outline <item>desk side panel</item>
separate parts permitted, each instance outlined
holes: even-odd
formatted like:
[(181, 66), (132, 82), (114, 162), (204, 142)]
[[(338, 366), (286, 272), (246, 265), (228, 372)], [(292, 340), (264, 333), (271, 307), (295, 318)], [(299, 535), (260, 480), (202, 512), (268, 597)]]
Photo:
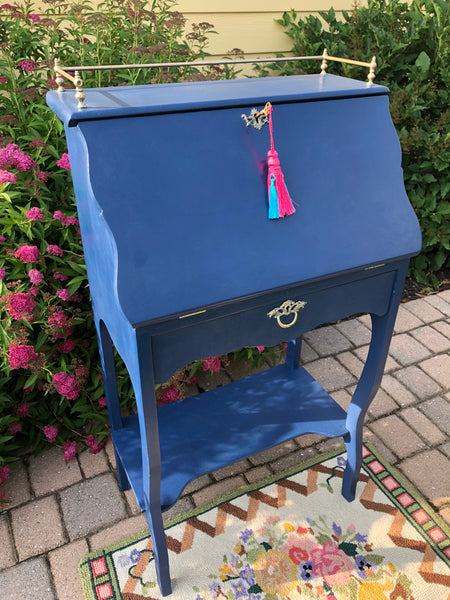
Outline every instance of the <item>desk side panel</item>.
[(246, 127), (240, 115), (253, 107), (208, 110), (84, 122), (79, 124), (88, 146), (90, 180), (94, 195), (113, 234), (119, 255), (117, 291), (121, 306), (131, 323), (138, 323), (291, 284), (415, 254), (420, 250), (420, 229), (404, 189), (399, 142), (389, 114), (387, 96), (368, 97), (274, 105), (275, 146), (278, 151), (289, 191), (297, 206), (296, 214), (281, 220), (267, 219), (267, 152), (270, 146), (268, 127), (260, 131)]
[(104, 217), (103, 211), (96, 199), (92, 190), (89, 169), (89, 150), (81, 132), (77, 127), (66, 128), (66, 134), (71, 163), (71, 169), (76, 199), (86, 265), (94, 314), (97, 322), (103, 319), (120, 353), (128, 343), (132, 330), (120, 306), (117, 295), (117, 272), (118, 268), (117, 247), (109, 226)]

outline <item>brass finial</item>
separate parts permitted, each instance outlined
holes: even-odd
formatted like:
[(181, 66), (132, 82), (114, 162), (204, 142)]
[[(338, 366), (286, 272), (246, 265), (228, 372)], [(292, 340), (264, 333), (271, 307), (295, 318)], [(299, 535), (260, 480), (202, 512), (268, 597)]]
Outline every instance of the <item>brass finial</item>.
[(375, 69), (377, 65), (376, 60), (376, 56), (373, 56), (370, 64), (368, 78), (368, 83), (369, 85), (373, 85), (373, 81), (375, 77)]
[(328, 65), (327, 61), (328, 53), (326, 48), (325, 48), (322, 55), (321, 72), (322, 76), (326, 74), (327, 67)]

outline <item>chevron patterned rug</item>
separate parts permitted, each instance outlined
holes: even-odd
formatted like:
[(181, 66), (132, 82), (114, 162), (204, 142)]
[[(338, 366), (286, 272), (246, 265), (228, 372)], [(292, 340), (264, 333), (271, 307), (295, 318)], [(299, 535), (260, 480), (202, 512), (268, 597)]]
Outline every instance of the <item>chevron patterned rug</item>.
[[(339, 493), (346, 454), (342, 450), (317, 457), (260, 485), (239, 490), (239, 495), (219, 498), (215, 503), (190, 512), (166, 524), (173, 590), (170, 600), (310, 600), (450, 600), (450, 529), (433, 511), (367, 443), (364, 447), (364, 463), (354, 503), (347, 503)], [(147, 531), (89, 555), (80, 562), (80, 571), (86, 600), (140, 600), (161, 598), (155, 575), (152, 544)]]

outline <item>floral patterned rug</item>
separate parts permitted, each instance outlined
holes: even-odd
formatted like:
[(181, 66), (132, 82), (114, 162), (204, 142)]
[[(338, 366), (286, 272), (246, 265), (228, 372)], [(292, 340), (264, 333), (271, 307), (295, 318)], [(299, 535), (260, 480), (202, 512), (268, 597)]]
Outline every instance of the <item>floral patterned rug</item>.
[[(240, 491), (240, 495), (222, 497), (212, 504), (184, 515), (166, 524), (173, 590), (170, 600), (304, 600), (308, 599), (343, 600), (450, 600), (450, 529), (433, 511), (369, 445), (364, 445), (364, 464), (354, 502), (349, 503), (339, 494), (346, 453), (336, 451), (315, 458), (280, 476)], [(80, 571), (86, 600), (137, 600), (161, 598), (155, 575), (152, 544), (147, 531), (89, 555), (80, 562)]]

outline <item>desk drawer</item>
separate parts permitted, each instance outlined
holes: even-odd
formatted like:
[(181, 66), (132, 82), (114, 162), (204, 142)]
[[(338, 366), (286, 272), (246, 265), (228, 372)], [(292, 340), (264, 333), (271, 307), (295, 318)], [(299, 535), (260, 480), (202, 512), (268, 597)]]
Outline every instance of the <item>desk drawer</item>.
[(160, 383), (165, 381), (179, 368), (197, 359), (213, 355), (220, 355), (241, 347), (262, 345), (270, 346), (296, 338), (320, 324), (335, 321), (357, 313), (371, 313), (383, 315), (388, 309), (396, 272), (394, 271), (342, 284), (335, 284), (319, 290), (303, 285), (276, 294), (272, 292), (261, 298), (261, 304), (250, 309), (245, 301), (237, 304), (233, 313), (211, 319), (205, 311), (203, 321), (180, 327), (180, 320), (174, 321), (174, 330), (152, 337), (152, 343), (156, 381)]

